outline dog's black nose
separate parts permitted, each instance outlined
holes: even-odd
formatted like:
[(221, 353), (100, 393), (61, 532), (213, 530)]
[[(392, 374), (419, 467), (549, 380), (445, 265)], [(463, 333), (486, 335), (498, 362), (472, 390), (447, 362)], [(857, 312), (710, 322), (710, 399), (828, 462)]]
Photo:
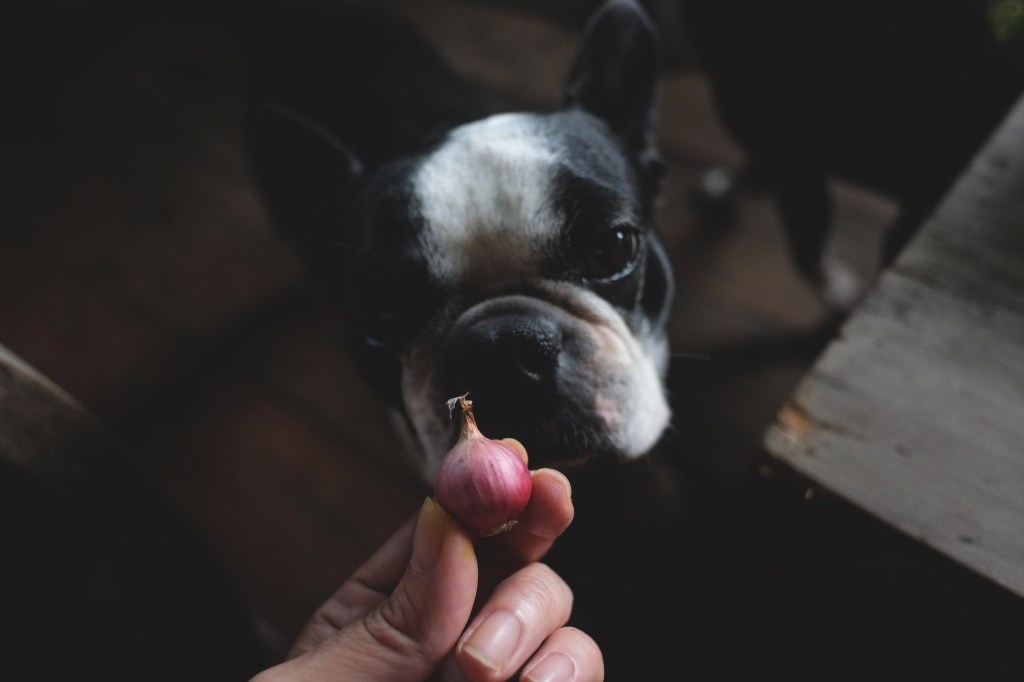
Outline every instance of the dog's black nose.
[(483, 318), (462, 329), (451, 339), (446, 354), (446, 374), (454, 379), (462, 389), (473, 394), (507, 392), (524, 398), (552, 381), (557, 368), (562, 348), (562, 332), (555, 321), (529, 312), (514, 312)]

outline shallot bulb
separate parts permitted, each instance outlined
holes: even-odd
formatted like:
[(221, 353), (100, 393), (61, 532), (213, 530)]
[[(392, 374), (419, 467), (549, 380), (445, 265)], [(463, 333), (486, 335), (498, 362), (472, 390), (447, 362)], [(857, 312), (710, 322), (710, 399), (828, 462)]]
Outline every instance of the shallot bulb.
[(442, 460), (435, 477), (435, 495), (438, 503), (471, 529), (483, 536), (495, 535), (512, 527), (530, 499), (532, 492), (532, 476), (524, 459), (516, 450), (502, 442), (485, 437), (478, 429), (472, 409), (472, 403), (464, 395), (447, 402), (451, 411), (457, 401), (462, 410), (461, 432), (458, 441)]

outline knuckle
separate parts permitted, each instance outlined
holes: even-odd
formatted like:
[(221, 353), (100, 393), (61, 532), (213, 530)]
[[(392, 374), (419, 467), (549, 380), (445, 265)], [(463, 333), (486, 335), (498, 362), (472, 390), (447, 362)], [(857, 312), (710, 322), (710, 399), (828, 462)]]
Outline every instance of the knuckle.
[(413, 656), (425, 662), (432, 660), (421, 634), (424, 630), (422, 617), (415, 605), (404, 594), (403, 590), (397, 590), (391, 597), (387, 599), (360, 621), (368, 636), (379, 646), (402, 656)]
[(545, 612), (553, 611), (559, 613), (564, 613), (566, 618), (571, 611), (574, 596), (570, 586), (552, 569), (543, 563), (534, 563), (521, 570), (515, 588), (521, 598), (539, 611)]

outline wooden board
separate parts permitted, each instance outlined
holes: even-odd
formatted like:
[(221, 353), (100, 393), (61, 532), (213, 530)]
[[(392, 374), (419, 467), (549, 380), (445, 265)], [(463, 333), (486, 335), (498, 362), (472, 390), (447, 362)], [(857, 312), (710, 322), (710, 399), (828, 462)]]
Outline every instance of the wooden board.
[(768, 453), (818, 484), (996, 583), (1024, 597), (1024, 103), (1023, 99), (965, 172), (908, 249), (878, 283), (784, 406), (764, 439)]
[(94, 455), (108, 445), (105, 433), (97, 421), (75, 399), (4, 346), (0, 344), (0, 457), (52, 485), (63, 487), (83, 475)]

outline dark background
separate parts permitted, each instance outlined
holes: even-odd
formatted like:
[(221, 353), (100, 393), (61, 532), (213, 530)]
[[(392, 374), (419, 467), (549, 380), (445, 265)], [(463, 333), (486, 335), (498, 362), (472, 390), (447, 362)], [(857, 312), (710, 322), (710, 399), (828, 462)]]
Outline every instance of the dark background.
[[(306, 281), (294, 253), (274, 233), (245, 168), (241, 145), (243, 26), (260, 3), (109, 3), (83, 1), (39, 4), (4, 21), (0, 191), (0, 341), (91, 409), (111, 433), (108, 473), (101, 512), (56, 499), (13, 470), (4, 477), (6, 564), (3, 661), (26, 679), (84, 678), (99, 668), (115, 679), (231, 679), (250, 674), (276, 658), (311, 612), (420, 502), (427, 491), (407, 470), (379, 405), (356, 377), (341, 348), (342, 323)], [(661, 449), (643, 461), (573, 476), (578, 521), (549, 558), (577, 592), (574, 623), (590, 632), (604, 648), (609, 680), (808, 678), (1020, 679), (1021, 605), (760, 458), (759, 438), (783, 400), (834, 333), (812, 292), (792, 273), (771, 200), (748, 191), (711, 211), (695, 197), (708, 168), (742, 166), (743, 154), (722, 129), (673, 2), (649, 4), (666, 41), (667, 73), (658, 126), (670, 176), (658, 218), (678, 275), (669, 381), (675, 418)], [(388, 0), (414, 22), (460, 72), (504, 105), (533, 109), (554, 108), (590, 3), (487, 2), (482, 0)], [(837, 180), (837, 249), (870, 281), (881, 231), (896, 212), (892, 200)], [(52, 640), (73, 632), (74, 656), (48, 657)]]

